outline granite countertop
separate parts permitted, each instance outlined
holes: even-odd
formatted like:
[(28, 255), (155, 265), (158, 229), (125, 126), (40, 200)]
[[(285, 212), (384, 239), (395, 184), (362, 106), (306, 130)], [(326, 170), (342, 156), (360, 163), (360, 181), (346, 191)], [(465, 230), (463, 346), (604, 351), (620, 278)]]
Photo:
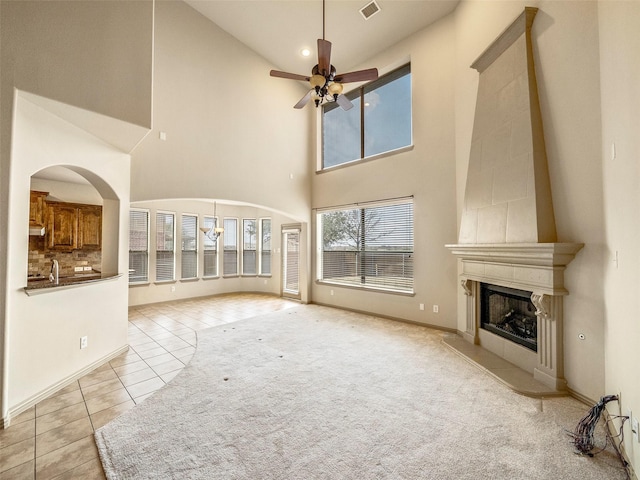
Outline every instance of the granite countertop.
[(28, 295), (44, 290), (50, 291), (67, 287), (74, 287), (97, 282), (119, 278), (123, 274), (106, 274), (98, 272), (92, 272), (88, 273), (80, 273), (69, 276), (60, 276), (58, 285), (49, 280), (49, 278), (44, 276), (36, 276), (28, 278), (27, 286), (23, 288)]

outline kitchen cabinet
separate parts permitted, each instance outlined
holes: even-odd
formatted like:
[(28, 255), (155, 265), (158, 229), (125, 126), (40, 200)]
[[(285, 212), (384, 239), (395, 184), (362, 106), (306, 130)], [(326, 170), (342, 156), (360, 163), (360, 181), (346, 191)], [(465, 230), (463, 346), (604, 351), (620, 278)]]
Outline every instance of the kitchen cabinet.
[(44, 227), (46, 222), (45, 217), (46, 207), (45, 200), (49, 192), (34, 191), (30, 191), (30, 199), (29, 222), (29, 227)]
[(62, 251), (101, 249), (102, 206), (87, 205), (58, 202), (46, 202), (47, 208), (46, 248), (49, 250)]
[(102, 206), (85, 205), (78, 207), (78, 249), (100, 249), (102, 236)]

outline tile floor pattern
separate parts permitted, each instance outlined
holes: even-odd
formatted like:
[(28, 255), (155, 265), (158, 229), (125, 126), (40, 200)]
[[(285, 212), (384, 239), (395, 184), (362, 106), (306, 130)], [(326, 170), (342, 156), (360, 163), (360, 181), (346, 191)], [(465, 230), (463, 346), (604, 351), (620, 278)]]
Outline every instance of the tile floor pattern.
[(151, 395), (177, 375), (193, 356), (196, 345), (196, 332), (207, 328), (295, 306), (297, 302), (262, 294), (231, 294), (219, 296), (177, 301), (129, 308), (129, 350), (70, 384), (13, 419), (9, 428), (0, 431), (0, 476), (1, 480), (46, 479), (105, 479), (93, 435), (94, 431)]

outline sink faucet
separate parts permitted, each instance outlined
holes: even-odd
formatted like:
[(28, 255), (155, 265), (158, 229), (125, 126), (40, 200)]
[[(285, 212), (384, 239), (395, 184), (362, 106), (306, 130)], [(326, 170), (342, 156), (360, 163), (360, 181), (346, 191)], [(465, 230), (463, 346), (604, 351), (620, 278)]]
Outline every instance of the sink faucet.
[(57, 260), (56, 259), (52, 259), (51, 272), (48, 279), (56, 285), (60, 284), (59, 283), (59, 265)]

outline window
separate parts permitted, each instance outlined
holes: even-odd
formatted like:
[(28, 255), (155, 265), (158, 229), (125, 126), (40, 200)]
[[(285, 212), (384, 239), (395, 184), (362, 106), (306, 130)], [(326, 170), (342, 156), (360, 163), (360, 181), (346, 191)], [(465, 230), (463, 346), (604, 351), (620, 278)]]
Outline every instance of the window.
[(225, 218), (223, 222), (224, 227), (223, 242), (223, 274), (226, 276), (231, 276), (238, 275), (238, 220), (234, 218)]
[(255, 275), (257, 272), (257, 246), (256, 242), (257, 238), (257, 223), (255, 219), (243, 219), (243, 244), (242, 275)]
[(323, 105), (322, 122), (323, 169), (409, 146), (412, 142), (411, 87), (411, 76), (410, 63), (380, 78), (346, 94), (355, 107), (345, 112), (335, 101)]
[(191, 279), (197, 277), (197, 265), (198, 261), (197, 250), (197, 215), (182, 214), (181, 244), (182, 246), (181, 253), (181, 279)]
[(129, 283), (144, 282), (148, 282), (148, 255), (149, 233), (149, 212), (145, 210), (134, 210), (130, 210), (129, 235)]
[(413, 202), (410, 198), (405, 200), (386, 203), (370, 204), (366, 207), (356, 206), (349, 208), (318, 213), (318, 229), (321, 248), (318, 268), (319, 280), (339, 284), (411, 293), (413, 292)]
[(259, 271), (260, 275), (271, 275), (271, 219), (267, 218), (260, 219), (260, 260)]
[(156, 212), (156, 281), (167, 281), (174, 280), (174, 264), (175, 258), (174, 254), (175, 242), (175, 229), (174, 227), (175, 217), (173, 213)]
[(214, 277), (218, 275), (218, 266), (217, 249), (218, 241), (211, 238), (212, 233), (217, 226), (217, 218), (213, 217), (204, 217), (203, 222), (204, 227), (209, 229), (209, 235), (204, 235), (204, 270), (203, 277)]

